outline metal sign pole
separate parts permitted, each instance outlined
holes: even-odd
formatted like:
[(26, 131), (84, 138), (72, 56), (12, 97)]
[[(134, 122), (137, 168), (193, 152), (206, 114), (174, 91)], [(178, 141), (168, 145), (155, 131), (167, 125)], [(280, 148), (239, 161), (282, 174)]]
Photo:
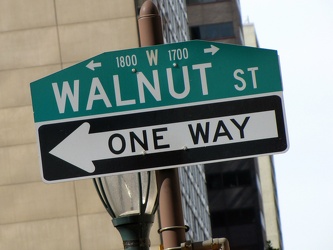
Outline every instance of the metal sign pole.
[[(183, 214), (181, 200), (179, 180), (178, 172), (178, 168), (171, 168), (173, 169), (160, 170), (156, 171), (157, 180), (157, 184), (159, 188), (159, 205), (161, 224), (161, 228), (159, 231), (162, 235), (163, 244), (164, 248), (178, 247), (181, 243), (185, 242), (185, 231), (187, 228), (184, 224)], [(141, 46), (150, 46), (159, 44), (163, 44), (163, 40), (161, 19), (155, 5), (150, 1), (145, 1), (141, 8), (138, 20), (139, 32)]]

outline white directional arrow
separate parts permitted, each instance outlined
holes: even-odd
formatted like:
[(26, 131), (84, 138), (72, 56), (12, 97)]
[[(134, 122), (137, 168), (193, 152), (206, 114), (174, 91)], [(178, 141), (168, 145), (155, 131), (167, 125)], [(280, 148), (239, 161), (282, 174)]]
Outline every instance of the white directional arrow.
[[(82, 124), (66, 138), (51, 150), (49, 153), (89, 173), (93, 173), (95, 170), (94, 161), (141, 155), (145, 157), (146, 154), (150, 154), (180, 150), (188, 150), (196, 148), (220, 145), (274, 138), (278, 137), (277, 126), (274, 110), (270, 110), (248, 114), (244, 114), (221, 117), (214, 117), (192, 121), (188, 121), (141, 127), (121, 129), (103, 132), (89, 133), (90, 125), (87, 121)], [(202, 130), (209, 131), (216, 131), (211, 133), (201, 134)], [(207, 126), (212, 129), (202, 129)], [(223, 123), (223, 133), (221, 132), (222, 126)]]
[(89, 123), (85, 122), (53, 149), (49, 153), (83, 170), (87, 172), (92, 173), (95, 171), (95, 167), (92, 161), (97, 160), (110, 158), (110, 150), (108, 150), (108, 141), (109, 139), (108, 132), (89, 134), (90, 127)]
[(206, 48), (204, 49), (204, 53), (212, 53), (213, 56), (219, 49), (219, 48), (213, 45), (211, 45), (210, 48)]
[(100, 67), (103, 65), (99, 62), (94, 63), (93, 59), (92, 61), (91, 61), (86, 65), (87, 69), (88, 67), (89, 69), (94, 71), (96, 69), (94, 68)]

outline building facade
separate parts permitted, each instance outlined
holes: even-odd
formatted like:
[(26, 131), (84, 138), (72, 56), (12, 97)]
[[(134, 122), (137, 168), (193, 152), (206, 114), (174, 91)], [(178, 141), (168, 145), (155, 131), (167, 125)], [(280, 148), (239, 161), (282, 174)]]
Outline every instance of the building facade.
[[(0, 249), (13, 250), (37, 250), (46, 249), (50, 250), (123, 249), (122, 241), (118, 232), (112, 225), (111, 219), (100, 202), (91, 180), (86, 180), (53, 184), (46, 184), (41, 181), (35, 131), (31, 103), (29, 83), (43, 77), (103, 52), (108, 51), (138, 47), (136, 12), (134, 2), (129, 0), (96, 1), (76, 0), (71, 1), (55, 0), (36, 0), (28, 1), (14, 0), (0, 2), (0, 45), (0, 146)], [(158, 224), (152, 231), (152, 245), (157, 247), (161, 243), (157, 232)]]
[(191, 39), (200, 39), (235, 44), (243, 44), (243, 35), (240, 11), (240, 4), (239, 0), (225, 0), (221, 1), (217, 0), (187, 0), (188, 12), (189, 26), (191, 37)]
[(264, 157), (259, 157), (258, 160), (259, 172), (261, 187), (264, 213), (265, 227), (267, 241), (271, 242), (273, 247), (282, 250), (284, 249), (283, 242), (281, 227), (281, 223), (279, 210), (278, 197), (276, 186), (276, 178), (275, 174), (273, 157), (266, 156)]
[[(110, 218), (101, 203), (91, 180), (84, 180), (52, 184), (44, 184), (41, 179), (30, 94), (29, 83), (103, 52), (138, 47), (137, 14), (141, 1), (123, 0), (70, 0), (34, 0), (30, 1), (12, 0), (0, 2), (0, 129), (0, 249), (13, 250), (36, 250), (43, 249), (54, 250), (123, 249), (122, 241), (119, 234), (112, 224)], [(183, 208), (189, 205), (185, 202), (193, 201), (192, 194), (201, 205), (185, 211), (185, 220), (191, 229), (187, 237), (196, 240), (210, 236), (210, 224), (208, 214), (208, 205), (204, 187), (205, 177), (202, 165), (180, 170), (184, 197)], [(184, 1), (166, 1), (155, 1), (158, 5), (164, 20), (164, 38), (166, 42), (175, 42), (187, 40), (188, 30), (186, 24), (186, 5)], [(161, 243), (157, 229), (159, 228), (157, 215), (150, 236), (152, 249), (158, 249)]]
[[(275, 248), (283, 249), (282, 237), (280, 223), (274, 169), (273, 162), (271, 157), (254, 158), (210, 164), (206, 164), (205, 169), (206, 175), (210, 214), (211, 212), (212, 232), (213, 237), (225, 237), (229, 239), (232, 250), (260, 250), (265, 249), (266, 241), (270, 240)], [(191, 39), (199, 39), (217, 41), (227, 43), (258, 47), (258, 42), (253, 25), (248, 24), (243, 26), (241, 20), (241, 13), (239, 0), (187, 0), (189, 25)]]
[[(278, 249), (283, 250), (283, 242), (282, 237), (280, 215), (279, 211), (278, 198), (276, 186), (275, 168), (273, 158), (272, 156), (265, 156), (257, 158), (258, 164), (260, 181), (261, 185), (261, 189), (263, 204), (263, 209), (265, 224), (266, 237), (268, 241), (271, 241), (273, 247)], [(249, 22), (243, 23), (244, 39), (244, 45), (254, 47), (259, 47), (259, 43), (257, 37), (254, 24)]]
[(207, 164), (205, 169), (206, 173), (209, 204), (211, 215), (213, 237), (217, 237), (222, 236), (228, 238), (230, 243), (231, 249), (242, 250), (260, 250), (265, 248), (266, 236), (264, 214), (261, 189), (258, 166), (256, 157), (250, 159), (238, 160), (212, 164)]

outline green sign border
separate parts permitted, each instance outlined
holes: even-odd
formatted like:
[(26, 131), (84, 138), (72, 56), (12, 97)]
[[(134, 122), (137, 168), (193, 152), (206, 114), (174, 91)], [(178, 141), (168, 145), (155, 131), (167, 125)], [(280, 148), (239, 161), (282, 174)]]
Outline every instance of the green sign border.
[[(231, 98), (264, 94), (282, 91), (282, 84), (277, 51), (272, 50), (233, 45), (204, 41), (190, 41), (184, 42), (108, 52), (96, 56), (38, 80), (30, 84), (35, 123), (99, 115), (104, 115), (130, 111), (165, 107)], [(75, 95), (72, 105), (67, 97), (62, 112), (55, 96), (54, 85), (61, 94), (65, 85), (69, 88), (69, 93)], [(150, 84), (155, 90), (149, 90), (143, 82)], [(114, 89), (118, 80), (118, 92)], [(93, 69), (87, 68), (88, 63), (92, 65)], [(188, 85), (186, 93), (186, 81)], [(155, 87), (159, 85), (159, 90)], [(102, 98), (103, 90), (105, 94)]]

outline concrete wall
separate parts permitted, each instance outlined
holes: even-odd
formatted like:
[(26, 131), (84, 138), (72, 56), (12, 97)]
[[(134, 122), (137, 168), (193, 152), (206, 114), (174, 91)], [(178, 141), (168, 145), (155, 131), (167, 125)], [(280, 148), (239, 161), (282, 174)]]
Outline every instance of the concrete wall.
[(275, 178), (274, 167), (273, 168), (271, 157), (267, 156), (258, 157), (258, 163), (260, 175), (260, 180), (262, 192), (263, 206), (264, 210), (266, 231), (267, 240), (271, 241), (274, 248), (282, 249), (282, 244), (281, 240), (282, 238), (280, 228), (280, 224), (279, 211), (277, 211), (278, 207), (278, 201), (275, 182)]
[[(85, 250), (124, 249), (119, 234), (114, 228), (97, 195), (91, 180), (53, 184), (45, 184), (41, 182), (33, 117), (31, 103), (29, 83), (78, 62), (106, 51), (138, 47), (136, 20), (136, 10), (133, 0), (3, 0), (0, 3), (0, 249), (7, 250)], [(151, 237), (152, 243), (156, 248), (160, 244), (155, 222)]]
[(229, 0), (231, 1), (219, 2), (215, 2), (203, 4), (195, 4), (187, 6), (188, 13), (189, 27), (195, 26), (211, 24), (230, 22), (233, 22), (235, 36), (231, 38), (222, 39), (216, 41), (220, 42), (234, 44), (242, 44), (242, 36), (241, 38), (242, 29), (240, 13), (240, 8), (238, 0)]
[(244, 24), (243, 27), (244, 38), (245, 46), (258, 47), (259, 47), (259, 45), (257, 39), (255, 28), (253, 24)]

